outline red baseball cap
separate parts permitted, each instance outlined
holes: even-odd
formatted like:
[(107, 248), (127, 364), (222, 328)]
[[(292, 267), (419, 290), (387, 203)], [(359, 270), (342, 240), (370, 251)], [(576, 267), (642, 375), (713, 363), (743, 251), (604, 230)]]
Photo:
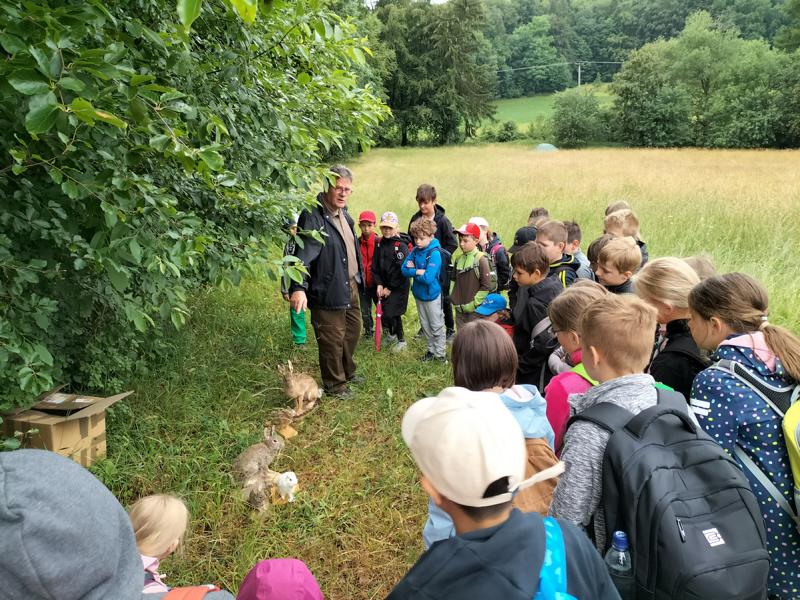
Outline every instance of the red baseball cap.
[(468, 235), (472, 236), (477, 239), (481, 238), (480, 237), (481, 233), (479, 226), (473, 223), (468, 223), (461, 226), (456, 232), (463, 235)]
[(358, 222), (364, 222), (364, 221), (372, 223), (374, 225), (377, 220), (375, 213), (371, 211), (364, 211), (359, 214)]

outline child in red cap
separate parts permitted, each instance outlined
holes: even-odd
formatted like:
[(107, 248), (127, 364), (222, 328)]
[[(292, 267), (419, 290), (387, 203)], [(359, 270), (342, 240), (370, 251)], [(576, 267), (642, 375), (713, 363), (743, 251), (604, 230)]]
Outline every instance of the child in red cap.
[(376, 285), (372, 273), (372, 264), (376, 245), (379, 239), (374, 232), (375, 225), (377, 220), (374, 211), (363, 211), (359, 214), (358, 223), (361, 234), (359, 238), (359, 244), (365, 276), (363, 288), (360, 289), (360, 303), (363, 326), (363, 336), (370, 339), (374, 333), (374, 328), (372, 314), (372, 306), (377, 303)]
[(493, 291), (490, 265), (486, 255), (477, 248), (481, 232), (478, 225), (469, 223), (456, 230), (459, 240), (459, 248), (452, 255), (452, 272), (451, 297), (456, 316), (456, 323), (458, 328), (473, 320), (480, 318), (475, 312), (476, 308), (480, 305), (489, 293)]

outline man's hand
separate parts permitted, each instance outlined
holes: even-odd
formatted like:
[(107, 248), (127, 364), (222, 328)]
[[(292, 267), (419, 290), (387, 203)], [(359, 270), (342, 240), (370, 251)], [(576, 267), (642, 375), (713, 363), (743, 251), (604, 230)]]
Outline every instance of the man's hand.
[(307, 308), (307, 297), (305, 291), (301, 290), (297, 290), (291, 294), (290, 299), (290, 305), (292, 309), (295, 313), (299, 314)]

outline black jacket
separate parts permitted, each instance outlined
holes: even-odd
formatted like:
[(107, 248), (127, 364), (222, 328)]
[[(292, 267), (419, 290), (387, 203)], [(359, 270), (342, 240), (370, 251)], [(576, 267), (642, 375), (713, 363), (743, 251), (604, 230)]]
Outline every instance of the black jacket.
[(580, 266), (580, 262), (572, 255), (564, 253), (560, 259), (549, 265), (548, 277), (555, 277), (560, 281), (563, 288), (570, 286), (578, 278), (577, 271)]
[(492, 239), (488, 241), (485, 249), (485, 253), (493, 257), (497, 275), (498, 287), (497, 291), (508, 290), (511, 277), (511, 270), (509, 256), (499, 237), (495, 234)]
[(649, 258), (649, 253), (647, 248), (646, 243), (640, 240), (637, 240), (637, 245), (639, 248), (642, 255), (642, 260), (640, 264), (640, 268), (644, 266), (648, 262)]
[[(337, 227), (333, 224), (331, 215), (322, 207), (322, 194), (319, 194), (317, 207), (302, 212), (298, 220), (298, 229), (302, 237), (303, 247), (297, 245), (294, 255), (301, 260), (310, 273), (303, 283), (292, 282), (289, 293), (299, 290), (306, 290), (309, 307), (330, 310), (350, 309), (351, 294), (348, 273), (347, 253), (344, 240)], [(361, 262), (361, 254), (357, 243), (358, 237), (355, 233), (353, 218), (342, 208), (356, 244), (355, 253), (358, 264), (358, 276), (359, 286), (363, 285), (363, 268)], [(302, 232), (312, 230), (322, 231), (325, 235), (325, 244), (319, 242)]]
[(619, 294), (634, 293), (633, 281), (631, 277), (627, 281), (622, 284), (615, 286), (611, 286), (605, 285), (606, 289), (611, 293), (615, 294)]
[[(443, 248), (452, 254), (458, 246), (458, 241), (455, 235), (451, 222), (445, 215), (445, 210), (441, 205), (437, 204), (435, 206), (434, 221), (436, 225), (436, 231), (434, 236)], [(411, 224), (422, 216), (421, 212), (417, 211), (410, 219), (408, 231), (410, 231)]]
[(687, 320), (676, 320), (668, 323), (665, 336), (660, 342), (648, 369), (655, 380), (666, 385), (683, 394), (688, 401), (694, 379), (698, 373), (708, 367), (710, 363), (703, 355), (691, 336)]
[(410, 284), (410, 280), (403, 275), (401, 270), (410, 252), (408, 238), (403, 239), (399, 236), (390, 238), (382, 237), (376, 244), (372, 267), (373, 278), (376, 286), (380, 285), (392, 291), (389, 297), (382, 299), (382, 314), (387, 318), (403, 315), (406, 311)]
[(512, 314), (514, 321), (513, 341), (519, 357), (519, 363), (516, 384), (527, 383), (539, 386), (547, 383), (552, 376), (547, 367), (547, 359), (559, 343), (549, 328), (532, 339), (532, 334), (537, 325), (548, 316), (548, 308), (550, 303), (563, 289), (560, 279), (547, 276), (544, 280), (532, 286), (519, 287), (516, 304)]
[[(537, 513), (523, 513), (515, 508), (507, 521), (494, 527), (474, 531), (434, 543), (389, 594), (387, 600), (413, 599), (418, 600), (531, 600), (536, 594), (544, 558), (545, 535), (542, 517)], [(619, 596), (610, 578), (603, 560), (585, 534), (573, 524), (562, 520), (558, 520), (563, 535), (567, 568), (567, 592), (575, 598), (597, 600), (618, 600)]]

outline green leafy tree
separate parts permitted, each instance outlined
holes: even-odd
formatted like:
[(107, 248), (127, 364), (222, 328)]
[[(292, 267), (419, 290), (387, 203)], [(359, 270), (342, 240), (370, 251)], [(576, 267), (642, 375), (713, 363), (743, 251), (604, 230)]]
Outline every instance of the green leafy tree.
[(556, 94), (552, 119), (553, 136), (556, 144), (566, 147), (581, 147), (596, 139), (600, 129), (600, 108), (598, 100), (593, 93), (578, 88), (575, 88)]
[(238, 283), (243, 273), (254, 268), (276, 275), (285, 269), (275, 249), (287, 213), (311, 201), (310, 191), (325, 176), (321, 161), (331, 149), (348, 144), (366, 145), (386, 110), (369, 87), (360, 87), (350, 71), (365, 61), (365, 44), (350, 24), (314, 0), (263, 2), (232, 0), (227, 4), (182, 0), (177, 3), (161, 0), (63, 2), (0, 0), (2, 61), (0, 65), (0, 117), (5, 133), (0, 143), (0, 198), (0, 408), (23, 404), (56, 383), (70, 381), (92, 389), (112, 387), (146, 364), (149, 351), (189, 317), (188, 293), (205, 283)]
[(800, 48), (800, 0), (786, 0), (784, 7), (784, 11), (788, 22), (778, 33), (775, 40), (776, 46), (787, 51), (793, 51)]
[(505, 96), (510, 97), (562, 90), (570, 84), (571, 78), (570, 68), (565, 58), (556, 50), (550, 30), (550, 17), (540, 16), (528, 23), (519, 27), (509, 36), (507, 54), (505, 62), (510, 70), (505, 81)]

